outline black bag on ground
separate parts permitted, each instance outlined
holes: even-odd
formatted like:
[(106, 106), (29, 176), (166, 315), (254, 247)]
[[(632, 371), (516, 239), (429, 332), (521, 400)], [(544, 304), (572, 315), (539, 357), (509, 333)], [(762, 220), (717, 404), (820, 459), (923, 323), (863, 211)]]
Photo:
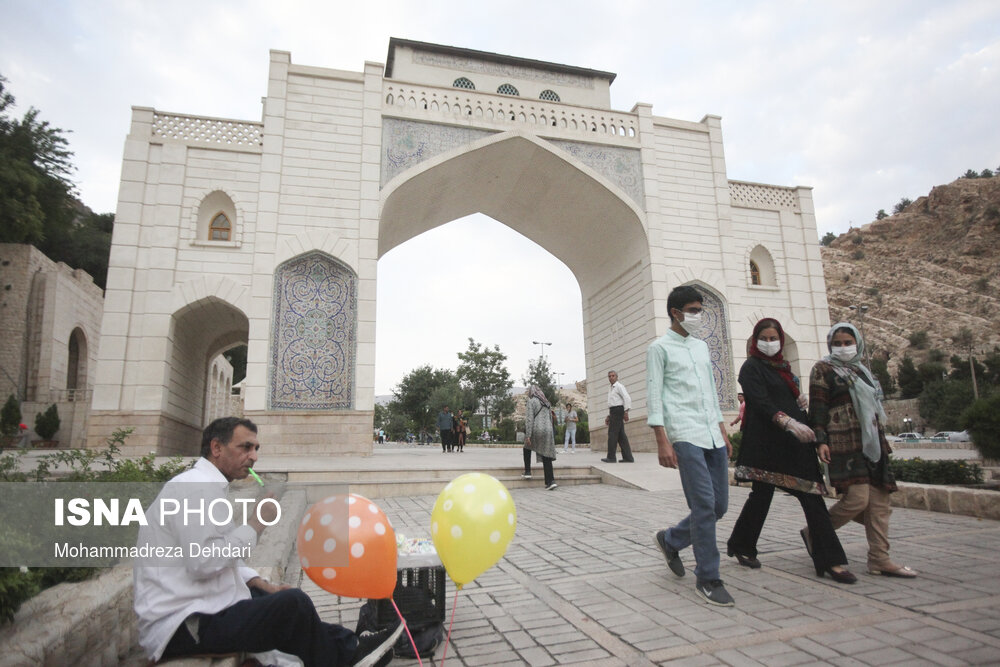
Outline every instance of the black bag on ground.
[[(444, 639), (444, 623), (437, 621), (415, 625), (408, 625), (421, 660), (433, 656), (436, 649)], [(378, 624), (377, 600), (368, 600), (361, 608), (356, 632), (359, 634), (365, 631), (375, 631), (379, 629)], [(396, 657), (407, 658), (418, 658), (405, 629), (394, 646), (393, 652)]]

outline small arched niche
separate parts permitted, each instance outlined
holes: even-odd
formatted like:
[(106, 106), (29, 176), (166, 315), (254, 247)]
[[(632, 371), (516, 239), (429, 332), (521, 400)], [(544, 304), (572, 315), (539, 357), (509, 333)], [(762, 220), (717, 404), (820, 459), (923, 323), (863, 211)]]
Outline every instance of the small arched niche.
[(763, 245), (757, 245), (750, 253), (747, 267), (749, 284), (759, 286), (768, 286), (772, 287), (777, 285), (774, 263), (770, 253)]
[(234, 244), (238, 243), (238, 224), (236, 207), (229, 195), (220, 190), (215, 190), (207, 195), (202, 201), (198, 210), (197, 241), (201, 243), (211, 243)]

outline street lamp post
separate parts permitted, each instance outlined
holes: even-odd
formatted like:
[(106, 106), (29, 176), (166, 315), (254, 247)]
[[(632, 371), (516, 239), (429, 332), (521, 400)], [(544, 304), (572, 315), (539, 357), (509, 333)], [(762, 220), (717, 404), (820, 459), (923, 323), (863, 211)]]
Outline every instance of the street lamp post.
[(552, 344), (551, 342), (533, 341), (533, 344), (540, 346), (541, 351), (540, 355), (540, 359), (544, 359), (544, 346), (551, 346)]
[(850, 305), (849, 309), (856, 312), (858, 316), (859, 326), (859, 330), (863, 340), (865, 340), (865, 361), (869, 369), (871, 368), (870, 355), (870, 347), (865, 336), (864, 325), (864, 317), (869, 309), (869, 305)]

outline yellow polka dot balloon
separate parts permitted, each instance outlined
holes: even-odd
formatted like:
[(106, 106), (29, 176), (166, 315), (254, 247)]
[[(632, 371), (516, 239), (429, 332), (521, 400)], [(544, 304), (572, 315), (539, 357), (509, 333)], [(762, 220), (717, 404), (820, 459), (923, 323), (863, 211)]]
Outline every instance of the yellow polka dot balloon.
[(516, 508), (510, 493), (500, 481), (489, 475), (481, 473), (468, 473), (455, 478), (440, 493), (432, 510), (431, 533), (437, 552), (447, 572), (459, 588), (472, 581), (495, 564), (504, 554), (516, 531)]

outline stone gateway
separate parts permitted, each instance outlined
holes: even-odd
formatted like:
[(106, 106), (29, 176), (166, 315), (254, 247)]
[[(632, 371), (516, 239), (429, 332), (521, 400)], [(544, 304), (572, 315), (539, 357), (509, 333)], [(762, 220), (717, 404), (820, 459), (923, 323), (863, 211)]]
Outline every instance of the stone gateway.
[(88, 439), (96, 447), (119, 425), (137, 428), (129, 443), (139, 451), (195, 455), (199, 434), (211, 411), (206, 399), (213, 358), (236, 345), (248, 345), (243, 414), (258, 423), (261, 440), (276, 454), (369, 454), (374, 400), (376, 264), (382, 255), (420, 233), (472, 213), (483, 212), (541, 245), (573, 271), (582, 291), (589, 413), (606, 413), (605, 374), (615, 368), (631, 389), (633, 406), (628, 435), (638, 450), (653, 447), (645, 422), (645, 348), (669, 327), (665, 296), (674, 285), (693, 284), (703, 292), (708, 323), (706, 332), (723, 409), (736, 409), (735, 369), (745, 356), (744, 341), (755, 321), (766, 314), (788, 323), (786, 355), (799, 375), (820, 355), (829, 318), (810, 188), (782, 187), (728, 179), (720, 118), (710, 115), (697, 122), (654, 116), (650, 104), (636, 103), (629, 112), (610, 109), (610, 72), (392, 38), (385, 65), (367, 62), (360, 73), (294, 64), (288, 52), (272, 51), (261, 121), (208, 118), (135, 106), (125, 146)]

